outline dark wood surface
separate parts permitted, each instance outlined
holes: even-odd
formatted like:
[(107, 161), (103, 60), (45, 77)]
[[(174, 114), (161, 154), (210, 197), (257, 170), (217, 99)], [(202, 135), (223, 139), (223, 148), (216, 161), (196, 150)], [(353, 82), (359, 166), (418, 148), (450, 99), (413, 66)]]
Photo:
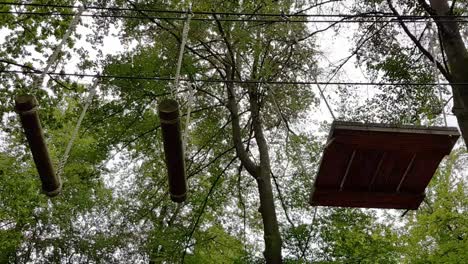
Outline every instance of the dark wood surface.
[(175, 202), (180, 203), (186, 200), (187, 192), (187, 184), (185, 170), (185, 157), (183, 148), (181, 128), (180, 129), (179, 107), (177, 101), (169, 99), (165, 99), (159, 105), (159, 114), (161, 126), (164, 149), (166, 163), (168, 175), (169, 189), (171, 200)]
[(16, 97), (15, 102), (15, 108), (20, 117), (20, 120), (25, 133), (32, 156), (42, 183), (42, 188), (45, 194), (51, 197), (58, 195), (61, 192), (62, 186), (61, 180), (54, 170), (43, 133), (37, 109), (38, 103), (35, 97), (31, 95), (21, 95)]
[(448, 155), (459, 137), (459, 131), (455, 128), (446, 128), (411, 126), (392, 126), (376, 124), (366, 124), (339, 122), (334, 122), (329, 137), (329, 142), (323, 154), (319, 170), (310, 199), (310, 204), (327, 206), (378, 208), (417, 209), (424, 197), (424, 192), (444, 156)]

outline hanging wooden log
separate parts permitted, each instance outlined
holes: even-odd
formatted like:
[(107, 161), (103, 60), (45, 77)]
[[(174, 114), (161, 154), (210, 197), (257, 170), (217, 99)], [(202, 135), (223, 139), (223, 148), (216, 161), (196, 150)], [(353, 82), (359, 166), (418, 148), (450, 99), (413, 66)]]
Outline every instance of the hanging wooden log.
[(37, 110), (38, 103), (35, 97), (31, 95), (21, 95), (16, 97), (15, 102), (15, 108), (20, 117), (21, 123), (25, 132), (34, 161), (42, 183), (42, 188), (45, 194), (51, 197), (58, 195), (61, 192), (62, 186), (60, 178), (55, 173), (45, 141)]
[(184, 151), (183, 148), (179, 115), (179, 107), (177, 101), (170, 99), (165, 99), (159, 105), (159, 114), (162, 132), (165, 155), (168, 176), (170, 197), (172, 201), (179, 203), (185, 201), (187, 193), (187, 185), (185, 171)]

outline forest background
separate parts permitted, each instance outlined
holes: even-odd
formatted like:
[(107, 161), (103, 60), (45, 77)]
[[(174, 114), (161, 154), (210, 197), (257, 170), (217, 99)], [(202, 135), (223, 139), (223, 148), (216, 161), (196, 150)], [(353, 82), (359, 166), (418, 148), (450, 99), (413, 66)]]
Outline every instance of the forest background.
[[(458, 125), (464, 137), (468, 121), (464, 105), (468, 94), (467, 16), (468, 4), (464, 1), (370, 1), (144, 1), (9, 1), (0, 3), (0, 112), (2, 117), (0, 156), (0, 262), (21, 263), (264, 263), (468, 263), (467, 224), (467, 154), (463, 139), (443, 162), (430, 184), (425, 201), (417, 211), (410, 211), (402, 218), (403, 211), (312, 207), (307, 203), (330, 125), (334, 118), (349, 121), (431, 125)], [(34, 94), (40, 103), (40, 117), (54, 165), (58, 166), (91, 90), (93, 79), (97, 79), (96, 92), (63, 170), (63, 194), (51, 200), (41, 193), (39, 180), (18, 118), (14, 112), (14, 96), (26, 93)], [(184, 118), (192, 107), (187, 140), (186, 162), (190, 192), (186, 203), (174, 204), (169, 198), (157, 106), (160, 100), (171, 97), (170, 89), (175, 89)], [(78, 24), (41, 83), (40, 74), (83, 3), (85, 7)], [(187, 15), (191, 18), (181, 70), (180, 86), (172, 87)]]

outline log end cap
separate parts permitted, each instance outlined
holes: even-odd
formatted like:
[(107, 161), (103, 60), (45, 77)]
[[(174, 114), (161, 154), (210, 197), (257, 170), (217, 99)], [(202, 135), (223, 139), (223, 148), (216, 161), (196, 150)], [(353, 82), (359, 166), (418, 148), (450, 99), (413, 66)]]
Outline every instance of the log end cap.
[(49, 197), (54, 197), (60, 194), (62, 190), (62, 186), (60, 183), (59, 187), (54, 190), (50, 191), (48, 191), (44, 189), (43, 190), (44, 193)]
[(17, 112), (24, 112), (33, 110), (34, 108), (38, 106), (38, 102), (35, 97), (36, 96), (30, 95), (17, 95), (15, 99), (15, 108)]
[(177, 203), (181, 203), (185, 201), (187, 197), (186, 193), (180, 195), (176, 195), (170, 194), (170, 197), (172, 201)]
[(160, 118), (161, 120), (170, 121), (175, 120), (178, 118), (179, 114), (179, 106), (177, 101), (172, 99), (166, 99), (159, 103), (159, 112)]

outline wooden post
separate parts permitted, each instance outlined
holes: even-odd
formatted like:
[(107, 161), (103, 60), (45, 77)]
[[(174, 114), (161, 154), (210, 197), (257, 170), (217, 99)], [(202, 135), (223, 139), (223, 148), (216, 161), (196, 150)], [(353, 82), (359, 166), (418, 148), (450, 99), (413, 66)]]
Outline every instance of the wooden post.
[(16, 97), (15, 102), (15, 108), (20, 117), (21, 122), (27, 138), (32, 154), (34, 161), (42, 183), (42, 188), (45, 194), (50, 197), (56, 196), (61, 192), (62, 186), (61, 180), (55, 173), (45, 141), (37, 110), (38, 103), (35, 97), (31, 95), (21, 95)]
[(166, 163), (168, 173), (169, 189), (171, 200), (178, 203), (185, 201), (187, 193), (187, 185), (185, 171), (185, 166), (184, 153), (181, 134), (179, 114), (179, 107), (177, 101), (170, 99), (165, 99), (159, 105), (159, 114), (162, 131)]

